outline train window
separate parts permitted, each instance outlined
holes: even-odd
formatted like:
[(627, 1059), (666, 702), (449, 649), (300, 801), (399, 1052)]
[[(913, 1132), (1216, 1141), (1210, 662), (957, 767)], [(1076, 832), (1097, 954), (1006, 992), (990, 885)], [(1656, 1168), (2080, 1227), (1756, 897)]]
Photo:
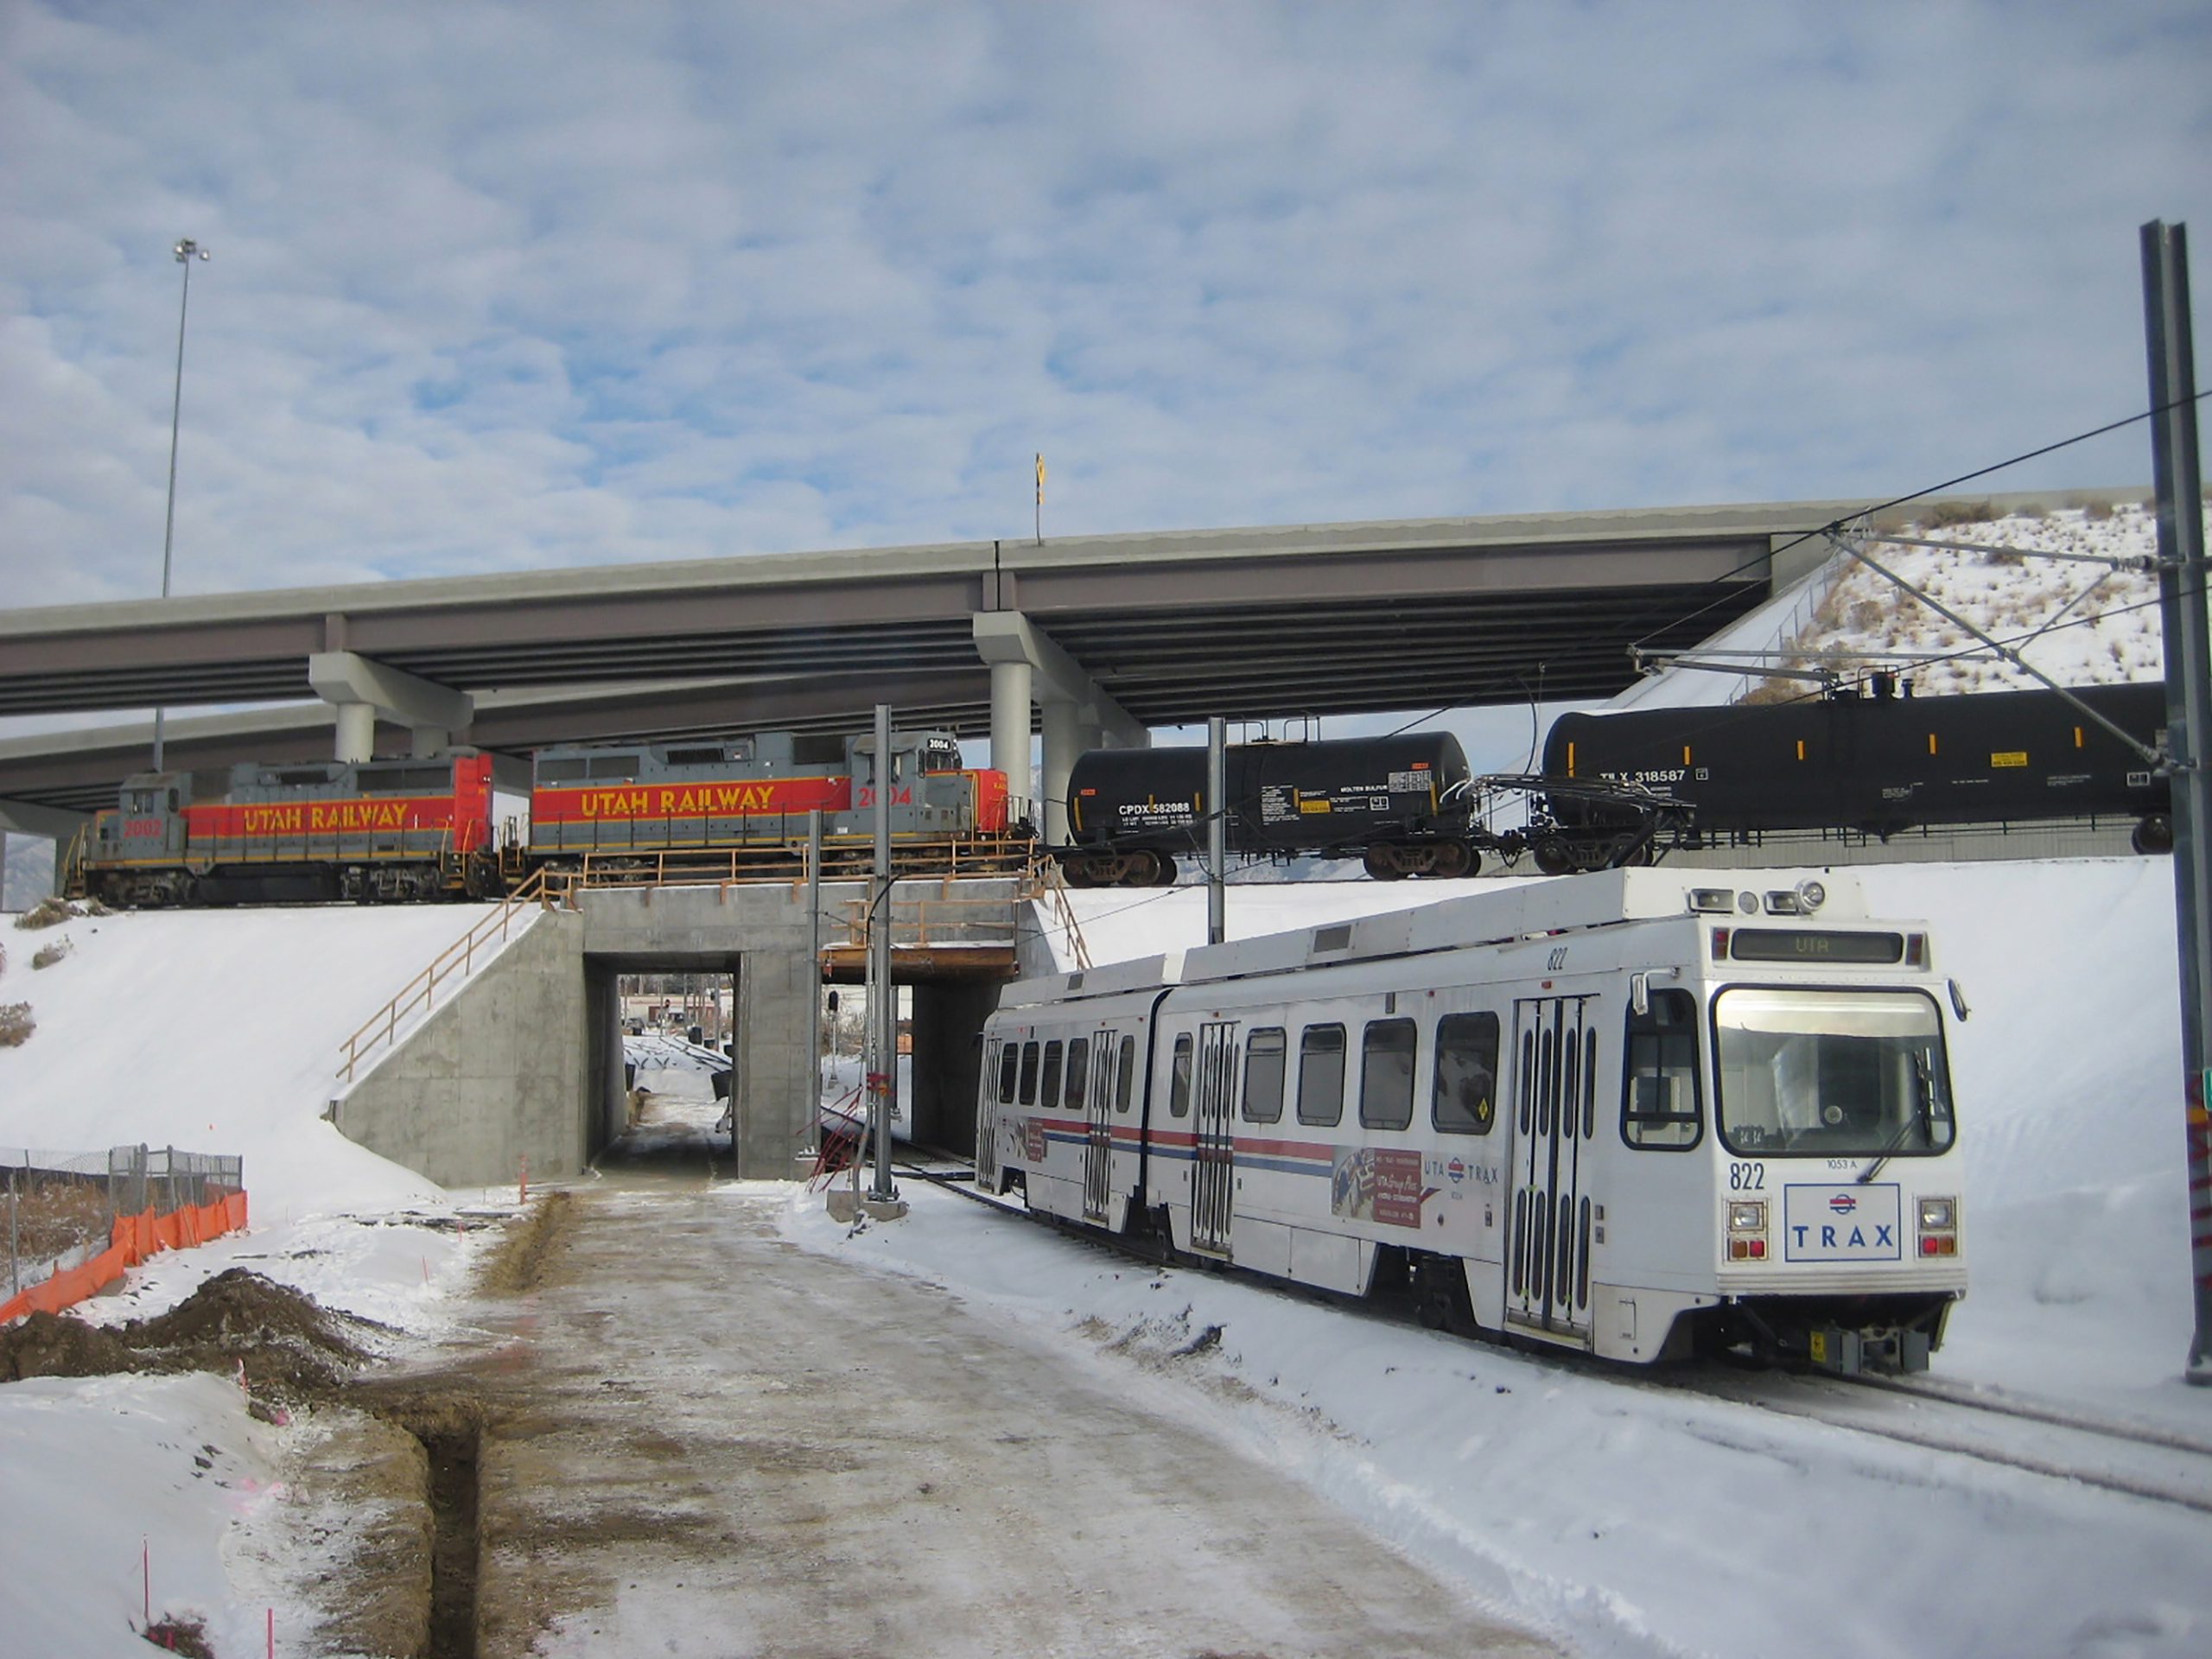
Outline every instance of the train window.
[(1247, 1042), (1242, 1115), (1246, 1121), (1265, 1122), (1279, 1122), (1281, 1116), (1284, 1092), (1287, 1046), (1287, 1034), (1282, 1027), (1253, 1029)]
[(1306, 1125), (1332, 1126), (1340, 1122), (1342, 1117), (1346, 1036), (1343, 1024), (1306, 1027), (1301, 1037), (1297, 1111), (1298, 1122)]
[(536, 771), (536, 781), (540, 786), (582, 781), (588, 776), (588, 761), (581, 756), (539, 760)]
[(1702, 1137), (1698, 1083), (1694, 1001), (1688, 991), (1656, 988), (1650, 993), (1648, 1013), (1628, 1012), (1621, 1134), (1630, 1146), (1680, 1151), (1695, 1146)]
[(1011, 1041), (1003, 1045), (1001, 1053), (997, 1098), (1001, 1103), (1010, 1104), (1014, 1101), (1020, 1046)]
[(1025, 1105), (1033, 1104), (1036, 1099), (1040, 1046), (1036, 1040), (1031, 1040), (1021, 1046), (1019, 1103)]
[(1447, 1014), (1438, 1024), (1431, 1120), (1438, 1131), (1487, 1135), (1494, 1122), (1496, 1081), (1501, 1027), (1495, 1013)]
[(1116, 1110), (1125, 1115), (1131, 1108), (1134, 1094), (1136, 1053), (1136, 1044), (1134, 1036), (1123, 1036), (1121, 1041), (1119, 1052)]
[(1403, 1018), (1369, 1021), (1365, 1027), (1363, 1043), (1363, 1064), (1360, 1097), (1360, 1122), (1363, 1127), (1402, 1130), (1410, 1125), (1412, 1114), (1416, 1039), (1415, 1022)]
[(1190, 1110), (1192, 1067), (1192, 1037), (1185, 1033), (1176, 1038), (1173, 1048), (1169, 1110), (1171, 1117), (1180, 1118), (1188, 1116)]
[(1058, 1039), (1046, 1043), (1043, 1052), (1043, 1066), (1039, 1094), (1039, 1103), (1048, 1109), (1057, 1106), (1059, 1103), (1063, 1045)]
[(1071, 1109), (1080, 1109), (1084, 1106), (1087, 1090), (1090, 1055), (1090, 1044), (1087, 1039), (1071, 1039), (1068, 1047), (1065, 1096), (1065, 1105)]
[(1919, 991), (1819, 990), (1745, 987), (1721, 992), (1713, 1005), (1719, 1132), (1731, 1151), (1751, 1156), (1877, 1157), (1938, 1154), (1951, 1147), (1955, 1132), (1940, 1016), (1933, 1000)]

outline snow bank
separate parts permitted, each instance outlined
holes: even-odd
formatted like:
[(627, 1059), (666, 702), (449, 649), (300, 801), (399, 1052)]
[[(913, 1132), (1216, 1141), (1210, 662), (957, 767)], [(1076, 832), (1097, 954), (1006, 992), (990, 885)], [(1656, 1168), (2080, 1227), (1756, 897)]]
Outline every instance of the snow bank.
[[(114, 914), (81, 918), (42, 931), (0, 932), (9, 959), (0, 973), (0, 1002), (29, 1001), (38, 1029), (22, 1047), (0, 1050), (0, 1146), (86, 1151), (140, 1142), (201, 1152), (243, 1154), (255, 1218), (385, 1207), (435, 1198), (436, 1186), (352, 1143), (321, 1117), (335, 1088), (340, 1044), (478, 917), (476, 907), (407, 906), (368, 910), (337, 907)], [(33, 950), (63, 938), (73, 949), (44, 970), (30, 967)]]

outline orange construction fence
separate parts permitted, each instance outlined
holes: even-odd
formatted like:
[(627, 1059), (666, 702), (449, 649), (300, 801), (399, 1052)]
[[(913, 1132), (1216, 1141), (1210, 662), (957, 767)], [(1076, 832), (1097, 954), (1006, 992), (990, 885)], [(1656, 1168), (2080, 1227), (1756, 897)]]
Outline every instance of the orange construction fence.
[(127, 1269), (164, 1249), (188, 1248), (248, 1225), (248, 1196), (239, 1192), (199, 1206), (188, 1206), (159, 1216), (151, 1209), (134, 1216), (118, 1217), (112, 1226), (110, 1247), (86, 1262), (57, 1274), (0, 1305), (0, 1325), (36, 1311), (57, 1313), (86, 1300), (105, 1287), (121, 1279)]

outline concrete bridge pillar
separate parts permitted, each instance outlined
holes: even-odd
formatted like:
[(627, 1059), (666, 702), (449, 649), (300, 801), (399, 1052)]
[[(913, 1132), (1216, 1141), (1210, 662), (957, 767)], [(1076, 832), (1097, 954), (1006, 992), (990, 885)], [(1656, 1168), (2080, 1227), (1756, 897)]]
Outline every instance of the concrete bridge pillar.
[(359, 764), (373, 759), (377, 709), (372, 703), (353, 702), (337, 704), (335, 759), (343, 763)]
[(1042, 798), (1041, 826), (1046, 843), (1056, 847), (1067, 845), (1069, 782), (1072, 766), (1083, 746), (1076, 702), (1050, 696), (1041, 702), (1042, 760), (1039, 789)]
[(1031, 791), (1032, 664), (1024, 658), (991, 661), (991, 715), (990, 766), (1007, 775), (1011, 793), (1026, 804)]

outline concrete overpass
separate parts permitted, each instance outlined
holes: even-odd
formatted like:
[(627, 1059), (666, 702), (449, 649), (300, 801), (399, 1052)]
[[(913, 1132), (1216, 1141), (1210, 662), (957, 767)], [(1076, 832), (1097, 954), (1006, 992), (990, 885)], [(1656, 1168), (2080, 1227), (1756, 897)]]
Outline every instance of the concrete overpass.
[[(435, 747), (451, 741), (517, 753), (556, 741), (644, 739), (747, 729), (854, 730), (885, 700), (906, 723), (991, 736), (993, 763), (1025, 778), (1032, 731), (1042, 729), (1046, 798), (1058, 801), (1074, 754), (1104, 742), (1143, 744), (1151, 728), (1222, 716), (1255, 718), (1610, 696), (1632, 680), (1629, 646), (1692, 647), (1817, 564), (1827, 550), (1814, 532), (1859, 510), (1855, 502), (1821, 502), (1127, 535), (791, 554), (0, 612), (0, 716), (321, 699), (319, 704), (168, 722), (167, 757), (174, 770)], [(33, 833), (60, 834), (146, 763), (151, 731), (129, 728), (0, 741), (0, 823)]]

